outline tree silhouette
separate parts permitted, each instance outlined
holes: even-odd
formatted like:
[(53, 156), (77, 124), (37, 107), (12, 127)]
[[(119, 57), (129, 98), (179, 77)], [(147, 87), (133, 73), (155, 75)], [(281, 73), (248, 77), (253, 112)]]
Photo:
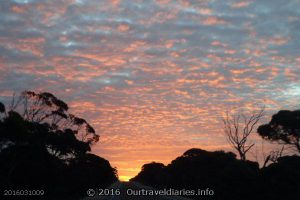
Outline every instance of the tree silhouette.
[(165, 178), (166, 180), (165, 173), (165, 165), (161, 163), (153, 162), (151, 163), (145, 164), (143, 165), (140, 173), (136, 176), (138, 178), (133, 178), (132, 181), (141, 181), (146, 184), (149, 185), (153, 186), (154, 185), (157, 187), (163, 186), (165, 183)]
[(0, 113), (5, 113), (6, 109), (5, 110), (5, 106), (1, 101), (0, 104)]
[(255, 127), (264, 114), (264, 108), (262, 108), (257, 112), (253, 112), (248, 118), (245, 114), (241, 113), (239, 113), (230, 115), (227, 111), (226, 116), (223, 120), (224, 126), (224, 132), (228, 141), (235, 150), (239, 153), (240, 159), (245, 161), (246, 160), (246, 156), (250, 149), (255, 145), (254, 143), (248, 144), (248, 141), (249, 137), (253, 132)]
[[(13, 99), (10, 109), (7, 113), (3, 104), (1, 109), (5, 115), (2, 120), (5, 125), (6, 131), (2, 131), (0, 138), (3, 141), (14, 143), (14, 145), (38, 142), (40, 145), (44, 145), (50, 153), (60, 158), (68, 158), (83, 154), (91, 150), (90, 146), (99, 140), (99, 135), (96, 134), (92, 126), (83, 119), (69, 113), (68, 112), (68, 105), (50, 93), (36, 93), (29, 91), (24, 91), (17, 100)], [(23, 131), (27, 131), (27, 134), (19, 134)], [(19, 128), (19, 131), (14, 129)]]
[(96, 134), (94, 128), (84, 119), (78, 117), (68, 112), (68, 105), (50, 93), (36, 93), (29, 91), (25, 91), (18, 98), (14, 97), (8, 109), (0, 101), (0, 187), (13, 188), (22, 188), (43, 189), (47, 192), (45, 196), (61, 197), (65, 194), (65, 199), (85, 194), (84, 188), (92, 186), (105, 187), (117, 180), (116, 170), (110, 166), (109, 162), (104, 159), (89, 153), (91, 146), (99, 140), (99, 135)]
[(99, 135), (96, 134), (93, 128), (86, 120), (69, 113), (68, 110), (68, 105), (63, 101), (54, 96), (53, 94), (45, 92), (41, 93), (37, 93), (30, 91), (25, 91), (17, 98), (13, 98), (10, 108), (10, 111), (18, 112), (26, 121), (41, 123), (48, 123), (52, 129), (57, 130), (68, 129), (72, 130), (78, 139), (84, 142), (91, 144), (97, 142), (99, 139)]
[(279, 149), (277, 150), (271, 150), (267, 156), (263, 153), (263, 160), (264, 158), (262, 168), (265, 168), (269, 162), (273, 163), (277, 163), (278, 162), (278, 158), (279, 159), (283, 156), (284, 148), (284, 144), (280, 150)]
[(257, 183), (260, 187), (258, 194), (260, 194), (260, 199), (265, 199), (280, 200), (284, 199), (293, 200), (299, 200), (300, 176), (300, 170), (299, 172), (300, 164), (300, 157), (295, 155), (293, 156), (285, 156), (278, 158), (276, 162), (271, 164), (268, 166), (261, 169), (260, 174), (260, 178)]
[(131, 180), (139, 182), (157, 188), (191, 189), (198, 190), (198, 189), (209, 188), (215, 191), (214, 196), (189, 196), (189, 198), (196, 199), (211, 199), (215, 200), (232, 199), (253, 199), (256, 189), (255, 182), (257, 181), (259, 169), (257, 163), (249, 161), (243, 161), (236, 159), (236, 155), (232, 152), (227, 153), (220, 151), (211, 152), (200, 149), (196, 149), (195, 148), (187, 151), (181, 156), (172, 161), (169, 165), (165, 166), (160, 163), (153, 163), (145, 164), (139, 174)]
[(300, 110), (291, 111), (287, 110), (282, 110), (277, 113), (278, 114), (273, 115), (271, 121), (267, 124), (262, 125), (259, 127), (257, 131), (262, 138), (272, 141), (275, 141), (282, 144), (285, 144), (294, 148), (295, 149), (299, 152), (300, 152)]

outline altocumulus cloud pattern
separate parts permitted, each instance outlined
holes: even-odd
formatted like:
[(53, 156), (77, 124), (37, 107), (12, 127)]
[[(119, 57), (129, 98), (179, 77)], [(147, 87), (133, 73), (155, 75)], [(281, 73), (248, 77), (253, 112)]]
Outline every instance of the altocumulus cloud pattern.
[(254, 102), (266, 105), (269, 112), (273, 113), (281, 108), (290, 109), (296, 108), (300, 94), (299, 69), (300, 59), (300, 2), (296, 0), (227, 0), (203, 0), (199, 1), (187, 0), (16, 0), (5, 0), (0, 3), (0, 94), (2, 101), (7, 101), (12, 94), (27, 89), (52, 92), (69, 103), (73, 111), (90, 120), (101, 136), (101, 141), (93, 151), (108, 159), (119, 168), (121, 176), (133, 176), (143, 163), (159, 158), (161, 162), (167, 162), (188, 148), (198, 146), (207, 149), (226, 148), (226, 142), (221, 134), (219, 119), (226, 108), (235, 107), (252, 108)]

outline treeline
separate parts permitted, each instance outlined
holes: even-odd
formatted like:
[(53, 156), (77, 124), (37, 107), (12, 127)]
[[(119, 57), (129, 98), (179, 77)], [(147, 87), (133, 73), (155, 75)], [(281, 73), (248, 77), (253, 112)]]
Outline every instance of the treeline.
[(251, 200), (255, 199), (276, 200), (299, 200), (300, 178), (300, 158), (297, 156), (287, 156), (279, 158), (277, 162), (273, 163), (266, 167), (260, 169), (257, 162), (239, 160), (232, 152), (226, 153), (222, 151), (209, 152), (201, 149), (190, 149), (181, 156), (175, 159), (167, 166), (161, 163), (150, 163), (143, 166), (141, 172), (135, 177), (130, 180), (138, 182), (160, 189), (167, 188), (191, 190), (199, 191), (197, 189), (204, 190), (208, 189), (214, 191), (214, 195), (210, 195), (188, 196), (188, 198), (206, 200), (223, 200), (227, 199), (234, 200)]
[[(2, 193), (6, 190), (43, 190), (44, 192), (40, 199), (80, 199), (85, 196), (88, 188), (105, 188), (118, 180), (117, 171), (107, 160), (90, 153), (92, 146), (99, 141), (99, 136), (87, 121), (70, 113), (67, 104), (50, 93), (37, 93), (25, 90), (19, 97), (14, 96), (9, 107), (0, 102), (0, 189)], [(269, 123), (258, 127), (257, 132), (264, 139), (277, 143), (282, 146), (281, 150), (270, 151), (265, 158), (261, 169), (257, 162), (247, 160), (248, 154), (255, 144), (250, 142), (249, 137), (253, 134), (260, 120), (264, 115), (264, 108), (248, 116), (240, 113), (231, 115), (228, 112), (224, 119), (224, 134), (234, 150), (238, 153), (238, 158), (234, 153), (221, 151), (210, 152), (199, 149), (190, 149), (166, 166), (161, 163), (150, 163), (143, 166), (141, 172), (130, 181), (136, 181), (155, 188), (162, 188), (204, 190), (209, 189), (214, 191), (214, 195), (188, 197), (195, 199), (231, 200), (274, 199), (299, 200), (300, 176), (300, 111), (280, 111), (272, 117)], [(283, 156), (284, 147), (294, 150), (295, 155)], [(23, 195), (21, 199), (28, 199)], [(32, 195), (27, 198), (33, 199)], [(4, 199), (3, 195), (0, 199)], [(38, 199), (36, 195), (34, 199)]]
[(2, 193), (0, 199), (8, 198), (10, 196), (2, 196), (6, 192), (7, 194), (32, 190), (45, 193), (40, 196), (19, 196), (19, 199), (79, 199), (86, 195), (87, 188), (104, 188), (118, 180), (116, 169), (112, 168), (107, 160), (90, 153), (92, 145), (98, 141), (99, 137), (95, 132), (92, 126), (85, 120), (69, 113), (68, 109), (68, 105), (50, 93), (36, 93), (29, 91), (25, 91), (18, 97), (14, 97), (9, 107), (0, 102), (0, 189)]
[[(157, 188), (166, 188), (198, 190), (204, 190), (208, 188), (214, 191), (214, 195), (194, 196), (188, 198), (197, 199), (203, 199), (222, 200), (226, 199), (237, 200), (254, 200), (252, 199), (280, 200), (284, 199), (291, 200), (299, 200), (300, 178), (300, 110), (293, 111), (283, 110), (274, 115), (268, 124), (265, 124), (258, 127), (257, 132), (262, 138), (276, 143), (281, 146), (280, 150), (272, 150), (265, 156), (261, 169), (258, 162), (250, 161), (246, 159), (248, 154), (255, 143), (249, 141), (250, 136), (255, 132), (255, 128), (264, 114), (264, 107), (258, 111), (253, 113), (249, 116), (242, 113), (226, 114), (224, 120), (224, 133), (230, 145), (235, 149), (239, 156), (238, 158), (234, 153), (221, 151), (210, 152), (199, 149), (190, 149), (166, 166), (161, 163), (150, 163), (143, 166), (141, 172), (130, 180), (138, 182)], [(290, 156), (283, 156), (284, 147), (290, 150)]]

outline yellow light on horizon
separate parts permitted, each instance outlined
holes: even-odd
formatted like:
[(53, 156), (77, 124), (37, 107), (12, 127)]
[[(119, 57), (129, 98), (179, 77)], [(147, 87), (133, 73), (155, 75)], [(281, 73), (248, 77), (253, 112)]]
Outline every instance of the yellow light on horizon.
[(132, 177), (128, 176), (119, 176), (120, 181), (128, 182)]

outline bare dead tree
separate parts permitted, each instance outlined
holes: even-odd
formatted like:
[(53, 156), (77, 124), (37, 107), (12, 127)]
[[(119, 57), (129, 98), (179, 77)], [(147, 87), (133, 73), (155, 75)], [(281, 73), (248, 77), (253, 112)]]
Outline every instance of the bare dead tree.
[(246, 155), (249, 151), (255, 144), (248, 141), (249, 137), (258, 123), (264, 115), (264, 112), (265, 108), (263, 107), (258, 111), (253, 112), (250, 116), (246, 116), (246, 115), (240, 112), (234, 114), (230, 114), (227, 110), (226, 115), (223, 119), (224, 127), (224, 132), (226, 137), (228, 141), (235, 150), (237, 151), (239, 155), (241, 160), (246, 160)]
[(282, 157), (284, 150), (284, 144), (280, 150), (273, 150), (269, 152), (268, 156), (265, 156), (264, 154), (264, 159), (263, 168), (266, 167), (269, 162), (273, 163), (277, 163), (277, 162), (280, 157)]

